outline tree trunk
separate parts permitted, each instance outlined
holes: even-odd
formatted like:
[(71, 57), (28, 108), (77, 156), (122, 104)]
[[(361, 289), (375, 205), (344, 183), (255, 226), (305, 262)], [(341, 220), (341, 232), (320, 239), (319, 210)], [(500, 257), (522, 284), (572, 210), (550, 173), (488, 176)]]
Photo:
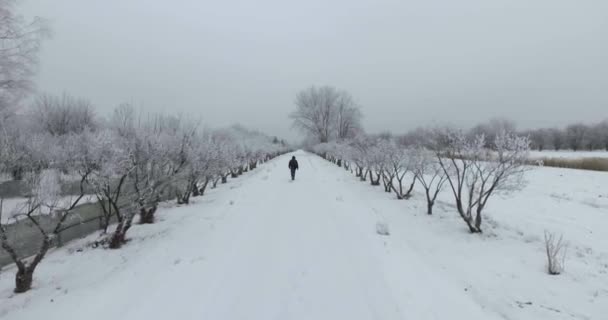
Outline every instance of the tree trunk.
[(430, 193), (430, 189), (426, 188), (425, 187), (425, 191), (427, 200), (427, 213), (428, 215), (432, 215), (433, 211), (432, 213), (434, 203), (434, 199), (431, 199)]
[(111, 249), (118, 249), (122, 247), (122, 246), (126, 241), (126, 231), (128, 230), (127, 226), (127, 222), (125, 218), (122, 218), (121, 220), (116, 227), (116, 228), (110, 240), (109, 247)]
[(399, 184), (399, 191), (394, 185), (394, 183), (391, 187), (392, 189), (395, 193), (398, 200), (403, 200), (403, 194), (402, 189), (403, 191), (402, 184), (402, 179), (401, 181), (399, 177), (397, 177), (397, 180)]
[(475, 223), (475, 227), (477, 232), (481, 233), (482, 215), (483, 205), (481, 204), (479, 204), (476, 211)]
[(140, 223), (143, 224), (153, 224), (155, 221), (155, 211), (157, 210), (157, 206), (155, 205), (152, 207), (147, 209), (143, 206), (140, 210)]
[(404, 199), (409, 199), (411, 196), (411, 194), (415, 185), (416, 179), (416, 177), (415, 176), (409, 188), (405, 194), (403, 196)]
[(122, 229), (123, 229), (120, 223), (119, 225), (112, 236), (110, 240), (109, 247), (111, 249), (120, 249), (125, 241), (125, 235)]
[(384, 190), (385, 192), (389, 193), (391, 192), (393, 188), (392, 179), (390, 179), (383, 174), (382, 177), (384, 186)]
[(210, 180), (208, 179), (207, 179), (200, 189), (197, 191), (199, 191), (199, 195), (202, 196), (203, 196), (205, 192)]
[(31, 289), (32, 284), (33, 280), (34, 269), (29, 267), (25, 268), (19, 268), (16, 275), (15, 280), (15, 286), (14, 293), (22, 293), (26, 292)]
[(13, 180), (14, 180), (18, 181), (23, 180), (23, 175), (24, 171), (22, 167), (17, 167), (19, 168), (15, 168), (12, 172), (12, 176)]
[(480, 233), (482, 232), (480, 228), (477, 226), (475, 224), (471, 215), (470, 208), (464, 216), (461, 214), (471, 233)]

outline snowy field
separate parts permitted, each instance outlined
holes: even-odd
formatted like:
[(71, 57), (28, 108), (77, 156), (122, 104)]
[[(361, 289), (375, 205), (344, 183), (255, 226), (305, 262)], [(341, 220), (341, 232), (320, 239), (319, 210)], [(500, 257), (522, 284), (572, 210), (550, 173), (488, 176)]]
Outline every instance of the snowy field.
[[(130, 234), (132, 241), (119, 251), (92, 249), (86, 246), (95, 236), (75, 242), (50, 254), (37, 270), (33, 290), (19, 296), (12, 293), (14, 271), (10, 266), (0, 273), (0, 318), (9, 320), (44, 319), (235, 319), (384, 319), (481, 319), (553, 320), (568, 319), (608, 319), (608, 173), (547, 168), (536, 168), (528, 173), (529, 184), (522, 193), (490, 199), (484, 235), (470, 235), (452, 207), (448, 193), (443, 193), (433, 216), (426, 215), (426, 202), (419, 192), (410, 200), (395, 200), (393, 195), (360, 182), (354, 176), (316, 156), (299, 152), (300, 171), (295, 182), (288, 181), (287, 161), (291, 155), (281, 157), (240, 178), (214, 190), (191, 206), (165, 207), (158, 213), (160, 221), (153, 225), (135, 226)], [(559, 276), (546, 275), (542, 238), (544, 230), (562, 233), (569, 244), (565, 273)], [(388, 227), (386, 236), (377, 233), (377, 225)]]
[(530, 159), (551, 158), (563, 158), (570, 159), (593, 158), (608, 158), (608, 151), (555, 151), (546, 150), (542, 151), (530, 151)]

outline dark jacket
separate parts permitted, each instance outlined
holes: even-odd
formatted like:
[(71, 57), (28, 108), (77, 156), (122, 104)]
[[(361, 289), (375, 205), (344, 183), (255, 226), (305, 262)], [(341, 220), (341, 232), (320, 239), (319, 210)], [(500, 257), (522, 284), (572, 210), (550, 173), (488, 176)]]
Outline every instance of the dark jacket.
[(289, 165), (289, 169), (291, 170), (295, 170), (299, 169), (298, 163), (296, 159), (294, 158), (290, 160)]

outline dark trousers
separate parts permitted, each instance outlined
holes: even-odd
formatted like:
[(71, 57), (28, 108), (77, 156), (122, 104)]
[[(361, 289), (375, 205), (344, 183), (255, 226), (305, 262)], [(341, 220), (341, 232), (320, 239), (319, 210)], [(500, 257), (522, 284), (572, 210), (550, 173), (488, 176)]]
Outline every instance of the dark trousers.
[(295, 180), (295, 175), (296, 171), (295, 169), (291, 169), (291, 176), (292, 180)]

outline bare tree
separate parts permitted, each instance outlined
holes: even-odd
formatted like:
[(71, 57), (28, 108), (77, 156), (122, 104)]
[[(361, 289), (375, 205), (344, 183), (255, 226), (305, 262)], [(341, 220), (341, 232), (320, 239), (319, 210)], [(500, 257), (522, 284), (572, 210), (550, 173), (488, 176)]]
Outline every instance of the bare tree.
[(119, 135), (124, 136), (134, 135), (136, 115), (135, 109), (133, 105), (129, 103), (122, 103), (116, 108), (114, 110), (110, 120), (110, 128), (117, 131)]
[(519, 137), (512, 133), (502, 132), (496, 137), (492, 146), (493, 152), (485, 148), (486, 143), (483, 135), (468, 139), (461, 131), (446, 129), (440, 131), (435, 138), (435, 152), (438, 162), (445, 174), (449, 186), (453, 194), (458, 212), (472, 233), (481, 233), (482, 213), (487, 204), (488, 199), (494, 194), (502, 192), (508, 192), (522, 188), (524, 184), (523, 177), (530, 144), (527, 137)]
[(76, 98), (65, 93), (60, 97), (47, 94), (40, 95), (34, 103), (33, 118), (37, 120), (37, 125), (45, 131), (53, 135), (64, 135), (70, 133), (80, 133), (87, 129), (95, 129), (97, 126), (92, 105), (88, 100), (81, 98)]
[(131, 159), (135, 149), (133, 145), (133, 136), (122, 136), (114, 131), (106, 130), (98, 133), (98, 140), (99, 144), (97, 148), (95, 163), (95, 169), (91, 174), (88, 180), (92, 186), (97, 197), (105, 218), (103, 229), (105, 234), (109, 225), (111, 217), (116, 217), (118, 223), (110, 239), (110, 248), (120, 248), (126, 240), (126, 232), (131, 226), (132, 216), (135, 215), (135, 207), (131, 201), (125, 201), (128, 195), (125, 195), (125, 190), (127, 186), (129, 176), (135, 168)]
[(300, 129), (307, 134), (315, 138), (321, 143), (328, 142), (330, 138), (333, 129), (332, 124), (333, 113), (335, 112), (334, 107), (339, 97), (337, 90), (333, 87), (325, 86), (317, 88), (313, 86), (297, 94), (295, 103), (296, 105), (296, 111), (289, 116), (293, 119), (294, 126)]
[(381, 181), (382, 175), (387, 165), (386, 156), (387, 155), (382, 152), (381, 139), (377, 138), (371, 140), (371, 144), (369, 147), (369, 151), (367, 154), (366, 162), (367, 174), (369, 174), (370, 182), (371, 186), (379, 186)]
[(338, 141), (343, 141), (352, 138), (360, 132), (361, 132), (361, 113), (350, 94), (346, 92), (342, 92), (337, 100), (336, 115), (335, 124), (336, 122), (336, 133)]
[[(386, 155), (386, 162), (385, 170), (387, 178), (390, 178), (391, 184), (390, 182), (389, 191), (393, 191), (400, 200), (405, 199), (409, 199), (414, 188), (416, 178), (416, 174), (412, 169), (412, 155), (409, 149), (402, 145), (398, 145), (395, 141), (391, 141), (390, 144), (384, 147)], [(409, 172), (412, 174), (412, 180), (408, 187), (404, 189), (404, 181)], [(393, 179), (396, 179), (397, 183), (392, 183)]]
[(608, 150), (608, 120), (604, 120), (598, 124), (597, 127), (596, 131), (598, 135), (600, 135), (603, 147), (607, 152)]
[(20, 102), (33, 87), (31, 79), (36, 72), (38, 61), (38, 54), (42, 39), (49, 34), (49, 30), (45, 22), (40, 17), (29, 21), (15, 13), (15, 0), (0, 0), (0, 120), (4, 120), (14, 113)]
[(349, 141), (348, 146), (346, 150), (346, 155), (355, 165), (355, 172), (356, 176), (360, 178), (361, 181), (365, 181), (367, 176), (366, 167), (366, 160), (370, 151), (371, 143), (369, 137), (363, 134), (359, 134)]
[(593, 150), (606, 149), (608, 146), (608, 121), (604, 121), (591, 126), (589, 126), (587, 134), (586, 145), (585, 147), (589, 150)]
[[(86, 161), (89, 145), (78, 144), (76, 140), (69, 138), (65, 142), (55, 141), (51, 144), (51, 149), (46, 149), (58, 169), (63, 169), (68, 167), (76, 172), (80, 177), (80, 190), (78, 194), (68, 197), (61, 197), (61, 180), (57, 169), (33, 170), (28, 171), (25, 176), (25, 182), (31, 190), (22, 202), (7, 213), (3, 212), (2, 200), (0, 200), (0, 243), (2, 247), (9, 255), (17, 267), (17, 272), (15, 278), (15, 293), (27, 292), (32, 286), (34, 272), (36, 268), (45, 257), (53, 242), (63, 230), (63, 226), (76, 206), (80, 203), (85, 195), (85, 188), (86, 180), (91, 171)], [(15, 244), (8, 236), (7, 223), (10, 219), (3, 219), (2, 214), (9, 214), (14, 221), (24, 219), (30, 222), (40, 234), (41, 238), (38, 249), (32, 258), (19, 253), (15, 248)], [(34, 136), (32, 142), (35, 146), (39, 145)], [(65, 156), (69, 153), (69, 158)]]
[(431, 215), (433, 212), (433, 207), (439, 193), (442, 189), (446, 181), (447, 177), (438, 160), (432, 152), (421, 147), (418, 147), (414, 152), (412, 163), (413, 170), (416, 178), (424, 188), (427, 201), (427, 214)]
[[(53, 208), (59, 196), (59, 188), (57, 180), (56, 182), (57, 175), (47, 174), (37, 174), (34, 172), (29, 172), (27, 180), (28, 186), (33, 190), (23, 203), (16, 207), (13, 212), (10, 212), (11, 218), (17, 219), (24, 218), (29, 220), (38, 230), (44, 236), (38, 252), (32, 260), (28, 262), (27, 257), (22, 256), (15, 250), (14, 245), (9, 239), (7, 235), (7, 226), (0, 221), (0, 240), (2, 248), (6, 251), (17, 266), (17, 272), (15, 280), (15, 292), (20, 293), (28, 291), (31, 287), (33, 279), (33, 274), (36, 268), (41, 261), (51, 245), (52, 239), (51, 235), (45, 229), (38, 216), (43, 207)], [(4, 213), (2, 206), (0, 206), (0, 213)]]
[(531, 147), (539, 151), (542, 151), (553, 147), (553, 143), (551, 134), (552, 134), (550, 129), (537, 129), (528, 131), (528, 136), (530, 137), (531, 143)]
[(338, 90), (332, 87), (328, 86), (317, 87), (313, 86), (298, 93), (295, 100), (296, 110), (289, 116), (293, 121), (294, 126), (313, 138), (319, 143), (324, 143), (334, 139), (346, 139), (352, 137), (360, 130), (361, 126), (360, 121), (361, 115), (351, 95), (345, 91)]
[(583, 149), (586, 143), (586, 139), (588, 138), (588, 127), (583, 124), (575, 124), (569, 125), (566, 129), (566, 136), (569, 147), (574, 151), (578, 150)]
[(567, 142), (566, 140), (565, 133), (561, 130), (557, 128), (550, 128), (549, 131), (551, 143), (554, 150), (560, 150), (566, 147)]
[(469, 133), (469, 138), (473, 138), (481, 135), (485, 136), (486, 145), (484, 147), (488, 148), (492, 148), (492, 143), (497, 136), (503, 132), (516, 132), (516, 126), (514, 122), (510, 120), (503, 118), (493, 118), (486, 122), (478, 125), (472, 128)]

